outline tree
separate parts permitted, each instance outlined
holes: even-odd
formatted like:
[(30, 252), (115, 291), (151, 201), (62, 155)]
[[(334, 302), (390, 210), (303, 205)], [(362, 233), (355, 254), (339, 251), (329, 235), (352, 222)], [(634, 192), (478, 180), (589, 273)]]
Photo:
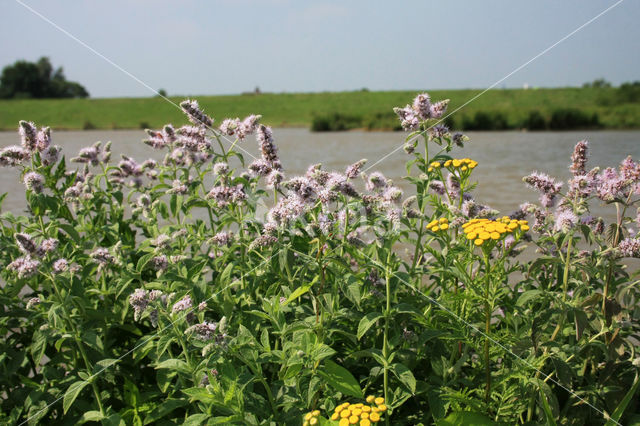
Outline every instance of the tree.
[(591, 82), (584, 83), (583, 86), (585, 88), (609, 88), (611, 87), (611, 83), (607, 81), (603, 78), (599, 78)]
[(85, 98), (90, 95), (83, 86), (76, 82), (71, 82), (66, 80), (62, 67), (55, 70), (47, 57), (43, 57), (34, 63), (22, 60), (16, 61), (13, 65), (9, 65), (3, 68), (0, 78), (0, 98)]

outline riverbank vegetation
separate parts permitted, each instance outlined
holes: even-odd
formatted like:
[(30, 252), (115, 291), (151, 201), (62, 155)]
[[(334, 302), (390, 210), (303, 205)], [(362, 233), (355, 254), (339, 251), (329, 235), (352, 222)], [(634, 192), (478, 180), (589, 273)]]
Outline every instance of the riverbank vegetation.
[[(51, 144), (51, 130), (20, 121), (21, 144), (0, 149), (0, 166), (12, 167), (25, 187), (28, 210), (24, 215), (0, 214), (0, 296), (4, 313), (0, 320), (0, 420), (9, 424), (108, 424), (368, 425), (635, 424), (640, 418), (637, 394), (640, 386), (638, 272), (627, 268), (629, 257), (640, 257), (640, 164), (626, 157), (617, 168), (590, 168), (587, 141), (578, 142), (569, 162), (572, 178), (565, 184), (539, 171), (523, 178), (535, 203), (513, 199), (514, 212), (497, 212), (473, 196), (475, 169), (486, 166), (464, 155), (466, 136), (434, 123), (445, 115), (449, 104), (420, 93), (410, 105), (393, 109), (406, 132), (407, 180), (415, 189), (407, 195), (385, 176), (366, 167), (366, 160), (357, 161), (343, 171), (325, 170), (321, 164), (311, 164), (303, 176), (288, 176), (276, 148), (276, 134), (255, 115), (214, 121), (194, 100), (180, 103), (191, 124), (148, 131), (147, 146), (166, 153), (163, 162), (113, 159), (110, 145), (97, 143), (70, 154)], [(592, 203), (604, 203), (618, 213), (611, 224), (589, 214)], [(259, 158), (244, 158), (240, 148), (255, 137), (260, 149)], [(520, 256), (526, 245), (537, 252), (531, 261)]]
[[(548, 130), (578, 128), (594, 128), (613, 129), (640, 128), (640, 97), (637, 83), (629, 83), (618, 88), (606, 87), (490, 90), (447, 119), (448, 127), (469, 130), (515, 129)], [(198, 96), (200, 103), (215, 116), (243, 117), (254, 111), (264, 111), (264, 123), (278, 127), (306, 127), (318, 131), (360, 129), (377, 130), (400, 130), (389, 105), (398, 105), (416, 95), (415, 91), (375, 92), (362, 90), (353, 92), (280, 94), (267, 93), (223, 96)], [(0, 129), (13, 130), (17, 121), (28, 115), (38, 122), (48, 123), (53, 129), (119, 129), (154, 128), (180, 120), (180, 111), (177, 105), (182, 98), (172, 97), (173, 106), (161, 97), (145, 98), (42, 100), (0, 100)], [(437, 99), (450, 99), (449, 111), (453, 111), (481, 92), (480, 90), (443, 90), (431, 92)]]

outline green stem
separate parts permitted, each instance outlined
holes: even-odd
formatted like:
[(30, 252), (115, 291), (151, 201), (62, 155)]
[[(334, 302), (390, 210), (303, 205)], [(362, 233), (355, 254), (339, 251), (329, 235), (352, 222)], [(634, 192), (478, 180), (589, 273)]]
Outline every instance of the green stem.
[[(573, 235), (571, 235), (567, 246), (567, 253), (564, 259), (563, 283), (562, 281), (563, 288), (562, 303), (562, 312), (560, 320), (551, 336), (550, 341), (554, 341), (562, 329), (563, 328), (566, 315), (566, 300), (568, 289), (568, 280), (570, 267), (572, 246), (573, 244)], [(534, 393), (531, 397), (527, 414), (527, 421), (532, 421), (533, 412), (535, 405), (536, 396)], [(548, 347), (545, 347), (542, 357), (546, 356)], [(535, 376), (536, 380), (540, 378), (540, 371), (538, 371)], [(544, 379), (545, 382), (551, 377), (553, 373), (552, 373)], [(573, 356), (573, 355), (565, 361), (568, 362)]]
[(563, 284), (562, 307), (562, 314), (559, 322), (551, 337), (551, 341), (554, 341), (558, 334), (563, 328), (564, 322), (566, 315), (566, 300), (568, 289), (568, 279), (570, 267), (571, 256), (571, 252), (573, 241), (573, 237), (571, 234), (569, 240), (567, 247), (567, 253), (565, 258), (565, 262), (563, 274)]
[(488, 405), (490, 399), (491, 387), (491, 375), (489, 359), (489, 334), (490, 330), (491, 308), (489, 301), (490, 291), (490, 262), (488, 253), (484, 252), (485, 270), (485, 299), (484, 303), (485, 311), (485, 339), (484, 350), (485, 372), (486, 387), (485, 390), (485, 401)]
[[(53, 289), (57, 296), (59, 302), (62, 308), (67, 325), (70, 329), (70, 331), (75, 333), (74, 340), (77, 346), (89, 375), (92, 375), (92, 367), (77, 334), (66, 305), (58, 288), (53, 278), (51, 278)], [(95, 382), (91, 380), (91, 386), (99, 408), (100, 413), (104, 416), (104, 411), (100, 397), (99, 391)]]
[[(384, 313), (385, 322), (384, 326), (383, 345), (383, 356), (385, 363), (383, 373), (383, 386), (385, 403), (389, 405), (389, 395), (388, 388), (389, 382), (388, 373), (389, 367), (388, 363), (390, 352), (388, 339), (390, 318), (391, 295), (390, 280), (390, 272), (389, 263), (390, 265), (392, 251), (389, 250), (385, 267), (385, 276), (386, 298), (386, 307)], [(385, 422), (387, 426), (389, 425), (389, 418), (388, 414), (385, 418)]]
[[(80, 352), (88, 372), (92, 375), (92, 368), (84, 349), (82, 345), (78, 340), (78, 337), (76, 337), (76, 343)], [(104, 411), (101, 400), (99, 392), (97, 385), (95, 381), (91, 380), (91, 386), (99, 408), (100, 413), (104, 416)]]
[[(609, 266), (604, 291), (603, 289), (602, 311), (603, 317), (606, 319), (607, 314), (606, 309), (606, 302), (608, 295), (611, 281), (613, 277), (613, 272), (615, 260), (611, 259), (609, 262)], [(617, 247), (619, 242), (621, 225), (626, 211), (626, 206), (621, 215), (620, 208), (619, 203), (616, 203), (617, 222), (616, 231), (614, 239), (612, 243), (612, 247)], [(630, 195), (625, 204), (628, 204), (631, 194)]]

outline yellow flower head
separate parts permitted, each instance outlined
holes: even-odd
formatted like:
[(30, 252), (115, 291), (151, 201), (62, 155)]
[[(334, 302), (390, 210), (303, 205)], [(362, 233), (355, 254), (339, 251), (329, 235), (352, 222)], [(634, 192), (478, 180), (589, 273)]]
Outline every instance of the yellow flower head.
[[(366, 404), (362, 403), (357, 403), (353, 404), (345, 403), (338, 405), (330, 417), (333, 422), (338, 421), (338, 426), (357, 425), (370, 426), (380, 421), (382, 415), (387, 409), (384, 398), (370, 395), (366, 397)], [(312, 415), (311, 419), (314, 419), (318, 422), (317, 416), (321, 413), (317, 410), (308, 414)], [(305, 426), (310, 425), (310, 421), (305, 421)], [(437, 221), (435, 223), (441, 223)]]
[(443, 218), (433, 220), (427, 224), (426, 228), (431, 231), (434, 232), (443, 231), (448, 229), (449, 227), (448, 219), (443, 217)]
[(319, 422), (318, 417), (320, 415), (320, 411), (318, 410), (314, 410), (314, 411), (307, 413), (304, 417), (303, 426), (313, 426), (318, 425)]
[(510, 219), (507, 215), (497, 220), (490, 220), (485, 218), (479, 219), (472, 219), (461, 226), (467, 239), (473, 241), (476, 246), (482, 246), (486, 241), (493, 242), (501, 240), (508, 235), (518, 231), (524, 232), (530, 229), (526, 220), (521, 221)]

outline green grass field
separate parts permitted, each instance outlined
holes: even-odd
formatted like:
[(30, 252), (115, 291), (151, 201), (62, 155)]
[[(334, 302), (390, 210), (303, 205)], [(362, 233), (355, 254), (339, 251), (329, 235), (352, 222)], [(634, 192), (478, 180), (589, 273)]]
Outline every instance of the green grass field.
[[(253, 113), (263, 114), (263, 123), (280, 127), (310, 127), (314, 117), (328, 116), (336, 112), (342, 115), (356, 117), (365, 125), (359, 127), (380, 128), (391, 128), (397, 123), (392, 112), (393, 106), (405, 106), (419, 91), (408, 91), (370, 92), (366, 91), (341, 92), (212, 96), (193, 96), (219, 124), (226, 117), (241, 117)], [(38, 100), (0, 100), (0, 129), (7, 130), (15, 129), (19, 120), (28, 120), (57, 129), (79, 129), (86, 128), (109, 129), (127, 129), (145, 127), (157, 128), (166, 123), (184, 123), (184, 117), (178, 109), (163, 98), (148, 98), (62, 99)], [(456, 113), (453, 118), (453, 124), (458, 128), (462, 127), (466, 117), (472, 117), (478, 112), (499, 113), (506, 118), (510, 128), (519, 128), (531, 111), (537, 110), (548, 120), (554, 110), (570, 108), (579, 110), (590, 115), (597, 113), (601, 128), (640, 128), (640, 102), (618, 103), (616, 88), (558, 88), (553, 89), (523, 89), (490, 90)], [(430, 92), (433, 100), (451, 98), (450, 112), (479, 94), (482, 90), (440, 90)], [(171, 97), (177, 105), (185, 97)]]

